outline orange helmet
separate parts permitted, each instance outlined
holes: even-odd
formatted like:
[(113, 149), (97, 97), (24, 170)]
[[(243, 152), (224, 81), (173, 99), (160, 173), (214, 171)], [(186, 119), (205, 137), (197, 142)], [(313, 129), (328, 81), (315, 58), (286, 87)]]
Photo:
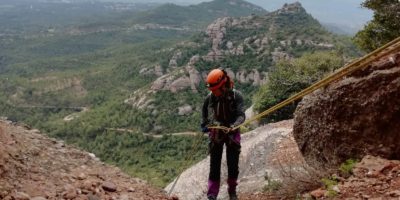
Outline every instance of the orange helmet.
[(219, 69), (214, 69), (208, 74), (206, 82), (207, 82), (207, 88), (212, 91), (214, 91), (220, 88), (226, 83), (228, 79), (226, 74), (223, 70)]

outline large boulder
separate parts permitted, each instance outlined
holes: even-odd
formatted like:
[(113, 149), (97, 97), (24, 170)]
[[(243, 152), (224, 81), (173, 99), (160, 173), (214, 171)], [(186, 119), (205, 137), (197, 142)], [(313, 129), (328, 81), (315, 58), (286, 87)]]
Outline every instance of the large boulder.
[(347, 159), (360, 159), (367, 154), (378, 156), (389, 159), (400, 159), (400, 53), (383, 59), (368, 66), (364, 69), (354, 73), (342, 80), (338, 81), (303, 98), (296, 110), (294, 122), (294, 136), (301, 152), (309, 164), (315, 167), (334, 168), (341, 164)]

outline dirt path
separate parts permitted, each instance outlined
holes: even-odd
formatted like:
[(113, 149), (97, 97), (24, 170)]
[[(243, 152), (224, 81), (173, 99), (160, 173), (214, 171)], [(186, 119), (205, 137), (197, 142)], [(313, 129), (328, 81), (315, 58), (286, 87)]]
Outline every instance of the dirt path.
[[(161, 135), (157, 134), (143, 133), (143, 135), (148, 136), (155, 138), (162, 138), (164, 136), (197, 136), (198, 132), (191, 132), (187, 131), (189, 132), (170, 133), (168, 133)], [(133, 129), (117, 128), (107, 128), (107, 130), (120, 132), (123, 133), (136, 133), (137, 131)], [(204, 134), (205, 137), (208, 137), (206, 136), (208, 135)]]

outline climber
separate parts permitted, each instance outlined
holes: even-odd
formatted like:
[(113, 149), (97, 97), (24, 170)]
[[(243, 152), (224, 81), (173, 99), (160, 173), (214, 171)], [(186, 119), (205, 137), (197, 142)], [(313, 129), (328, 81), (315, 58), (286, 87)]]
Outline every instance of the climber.
[[(226, 146), (226, 156), (228, 171), (228, 179), (227, 181), (230, 200), (237, 200), (236, 188), (239, 171), (238, 167), (240, 150), (240, 129), (232, 129), (245, 121), (245, 115), (243, 109), (243, 98), (240, 92), (234, 89), (233, 88), (233, 82), (227, 74), (225, 70), (221, 69), (214, 69), (207, 75), (207, 88), (211, 91), (207, 96), (204, 101), (202, 109), (202, 121), (201, 126), (202, 132), (209, 134), (210, 170), (208, 182), (208, 188), (207, 197), (212, 200), (216, 199), (218, 195), (220, 186), (220, 182), (221, 162), (224, 143)], [(207, 128), (214, 125), (217, 125), (227, 127), (227, 130)]]

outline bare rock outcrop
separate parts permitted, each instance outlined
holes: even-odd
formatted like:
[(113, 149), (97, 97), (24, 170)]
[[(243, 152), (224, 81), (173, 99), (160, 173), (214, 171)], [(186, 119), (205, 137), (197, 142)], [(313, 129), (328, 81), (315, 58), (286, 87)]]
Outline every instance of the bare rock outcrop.
[(225, 18), (220, 18), (215, 21), (207, 27), (206, 32), (206, 33), (209, 37), (211, 41), (212, 47), (211, 51), (205, 56), (203, 56), (204, 61), (205, 60), (212, 61), (220, 59), (224, 54), (220, 48), (223, 42), (224, 37), (226, 33), (227, 26), (231, 26), (233, 19), (234, 18), (228, 17), (223, 17)]
[(226, 27), (231, 25), (233, 20), (233, 19), (229, 17), (224, 17), (226, 18), (220, 18), (215, 21), (207, 27), (206, 32), (206, 33), (212, 40), (212, 50), (217, 51), (222, 43), (222, 38), (223, 40), (225, 33), (226, 35)]
[(160, 77), (154, 81), (151, 87), (151, 90), (156, 91), (164, 90), (168, 90), (174, 93), (190, 88), (193, 90), (191, 91), (197, 92), (197, 87), (200, 82), (200, 74), (193, 68), (191, 68), (189, 72), (189, 76), (188, 76), (182, 72), (181, 72), (177, 75), (167, 74), (163, 76)]
[(155, 76), (159, 77), (163, 75), (163, 69), (161, 65), (158, 64), (153, 67), (142, 67), (139, 72), (140, 75), (157, 75)]
[[(243, 193), (261, 191), (265, 184), (265, 175), (269, 174), (272, 179), (279, 179), (279, 170), (283, 167), (288, 166), (295, 167), (301, 165), (304, 161), (291, 134), (292, 128), (292, 121), (283, 121), (275, 124), (269, 124), (242, 135), (242, 144), (239, 167), (240, 168), (238, 192)], [(209, 171), (209, 156), (195, 165), (183, 172), (172, 193), (185, 200), (195, 200), (204, 198), (206, 195), (207, 180)], [(222, 184), (219, 197), (221, 199), (228, 199), (227, 194), (225, 181), (227, 172), (225, 154), (222, 157), (221, 185)], [(282, 157), (291, 158), (289, 162), (282, 162), (278, 164), (278, 160)], [(172, 183), (164, 189), (168, 192), (174, 183)]]
[(201, 77), (200, 72), (196, 70), (195, 65), (200, 59), (200, 56), (198, 55), (196, 55), (192, 57), (186, 67), (186, 71), (188, 72), (191, 84), (190, 85), (191, 88), (193, 92), (197, 92), (197, 88), (201, 81)]
[(194, 66), (189, 65), (189, 66), (186, 67), (186, 69), (189, 74), (190, 86), (193, 92), (197, 92), (197, 88), (201, 81), (201, 77), (199, 72), (196, 70)]
[(360, 159), (367, 154), (375, 156), (379, 156), (389, 159), (400, 159), (400, 55), (399, 53), (371, 64), (362, 70), (356, 72), (344, 79), (336, 82), (305, 97), (297, 108), (295, 115), (294, 136), (302, 153), (309, 164), (318, 167), (322, 166), (328, 168), (338, 166), (347, 159), (352, 158), (356, 158)]
[(129, 176), (116, 167), (108, 165), (99, 161), (94, 155), (87, 152), (81, 151), (65, 144), (61, 141), (49, 138), (41, 134), (36, 130), (29, 130), (23, 127), (15, 125), (8, 121), (0, 121), (0, 199), (8, 200), (21, 199), (41, 200), (46, 199), (56, 200), (73, 199), (89, 199), (93, 200), (108, 199), (132, 199), (155, 200), (167, 200), (168, 198), (165, 193), (158, 189), (152, 188), (143, 181)]
[(281, 60), (289, 60), (293, 57), (291, 55), (283, 51), (281, 51), (281, 48), (275, 48), (274, 52), (271, 52), (273, 62), (275, 62), (275, 63)]
[(175, 69), (174, 68), (178, 67), (178, 60), (182, 57), (182, 53), (181, 51), (177, 51), (170, 60), (169, 64), (169, 68)]
[(174, 81), (175, 77), (175, 76), (169, 74), (165, 74), (167, 75), (164, 75), (160, 77), (154, 81), (151, 87), (151, 89), (157, 91), (157, 90), (161, 90), (167, 87)]
[(174, 93), (190, 88), (193, 92), (197, 92), (197, 88), (201, 81), (201, 76), (199, 71), (197, 71), (194, 65), (200, 60), (200, 56), (195, 55), (189, 61), (185, 68), (179, 69), (174, 71), (170, 71), (170, 73), (161, 76), (154, 81), (151, 87), (152, 91), (168, 90)]
[(185, 115), (191, 114), (193, 111), (193, 110), (192, 106), (188, 105), (185, 105), (178, 108), (178, 115), (182, 116)]
[(128, 104), (136, 108), (140, 109), (144, 109), (150, 107), (154, 101), (152, 98), (151, 98), (154, 93), (154, 90), (148, 90), (138, 89), (140, 90), (136, 90), (128, 99), (124, 100), (124, 103)]
[(258, 70), (254, 69), (250, 71), (244, 70), (243, 70), (236, 72), (236, 74), (229, 68), (226, 69), (226, 70), (229, 77), (231, 77), (231, 78), (239, 83), (245, 84), (248, 83), (252, 84), (254, 86), (259, 86), (266, 83), (267, 82), (268, 74), (265, 72), (261, 72), (261, 74)]
[(300, 3), (298, 2), (294, 2), (296, 3), (288, 4), (284, 4), (284, 5), (281, 9), (277, 11), (279, 14), (286, 13), (295, 13), (304, 11), (304, 9)]
[(175, 93), (182, 90), (186, 89), (187, 87), (191, 85), (191, 81), (189, 77), (185, 76), (182, 76), (172, 82), (167, 89), (174, 93)]
[(158, 75), (158, 77), (163, 75), (163, 70), (162, 66), (158, 64), (158, 66), (157, 64), (154, 68), (154, 72), (157, 77)]

